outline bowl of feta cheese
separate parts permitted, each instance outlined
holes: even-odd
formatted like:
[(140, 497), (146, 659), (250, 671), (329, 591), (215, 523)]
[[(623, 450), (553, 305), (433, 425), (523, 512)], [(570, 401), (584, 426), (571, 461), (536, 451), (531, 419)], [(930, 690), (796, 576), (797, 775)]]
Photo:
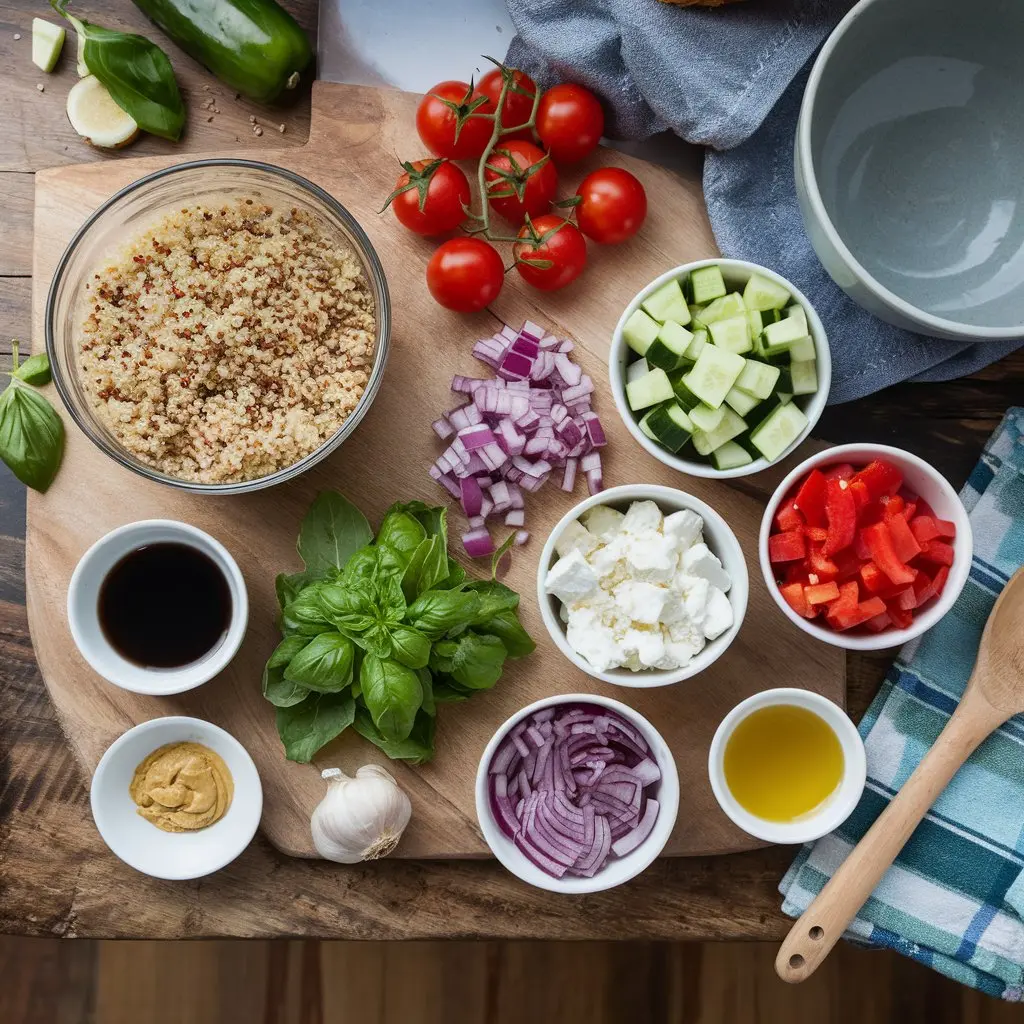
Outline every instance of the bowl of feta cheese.
[(556, 645), (574, 665), (596, 679), (622, 686), (640, 688), (676, 684), (705, 670), (724, 653), (740, 629), (747, 606), (749, 583), (745, 559), (735, 534), (720, 515), (702, 500), (677, 489), (653, 485), (626, 485), (602, 491), (575, 506), (557, 523), (542, 552), (538, 572), (538, 602), (544, 623)]

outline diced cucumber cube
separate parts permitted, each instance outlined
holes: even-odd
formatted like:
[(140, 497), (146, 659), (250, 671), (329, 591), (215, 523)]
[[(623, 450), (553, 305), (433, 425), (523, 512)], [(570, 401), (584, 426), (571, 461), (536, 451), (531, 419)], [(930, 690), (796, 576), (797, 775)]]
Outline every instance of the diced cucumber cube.
[(714, 450), (711, 455), (715, 467), (721, 471), (734, 469), (750, 464), (753, 460), (752, 455), (734, 441), (729, 441)]
[(708, 342), (708, 333), (706, 329), (695, 330), (683, 358), (691, 362), (695, 362), (703, 349)]
[(688, 346), (694, 335), (674, 320), (666, 320), (655, 339), (648, 348), (646, 355), (647, 362), (654, 367), (660, 367), (668, 371), (677, 368), (682, 362)]
[(756, 310), (747, 310), (746, 312), (751, 338), (757, 338), (763, 329), (764, 324), (764, 320), (761, 312)]
[(645, 358), (640, 358), (627, 365), (625, 374), (627, 384), (632, 382), (648, 373), (650, 368)]
[(694, 430), (692, 437), (694, 447), (700, 455), (709, 455), (718, 448), (744, 433), (747, 428), (746, 422), (730, 409), (726, 408), (722, 421), (713, 431), (709, 432)]
[(657, 368), (631, 382), (627, 383), (626, 388), (627, 401), (631, 410), (636, 411), (672, 399), (674, 395), (672, 386), (664, 370)]
[(708, 329), (712, 340), (716, 346), (729, 352), (741, 354), (752, 350), (752, 343), (746, 314), (709, 323)]
[(676, 399), (685, 410), (689, 410), (700, 404), (700, 399), (690, 391), (685, 381), (686, 372), (682, 370), (678, 370), (668, 375), (672, 385)]
[(715, 409), (701, 403), (689, 410), (690, 418), (695, 428), (707, 433), (718, 427), (725, 415), (726, 405), (724, 404)]
[(653, 441), (660, 443), (658, 437), (654, 434), (649, 425), (649, 420), (655, 409), (651, 409), (638, 421), (638, 425), (641, 431)]
[(696, 304), (704, 304), (726, 294), (726, 288), (720, 267), (716, 265), (710, 265), (691, 271), (689, 278), (689, 288), (691, 301)]
[(807, 324), (806, 312), (802, 306), (795, 303), (786, 307), (784, 311), (784, 318), (789, 319), (794, 319), (803, 325), (804, 329), (804, 333), (809, 333), (809, 328)]
[(692, 303), (688, 305), (688, 309), (691, 315), (691, 328), (695, 331), (707, 325), (700, 319), (704, 306)]
[(56, 25), (39, 18), (33, 18), (32, 25), (32, 62), (44, 72), (48, 73), (53, 71), (65, 41), (66, 31), (64, 27)]
[(750, 434), (750, 441), (765, 459), (773, 461), (780, 457), (796, 440), (808, 424), (807, 418), (797, 405), (790, 402), (776, 407)]
[(741, 295), (735, 291), (713, 301), (703, 308), (700, 314), (700, 321), (706, 326), (717, 321), (723, 320), (738, 316), (745, 316), (747, 311)]
[(816, 352), (813, 339), (808, 335), (793, 342), (789, 349), (789, 360), (792, 362), (801, 362), (816, 359)]
[(791, 294), (788, 290), (765, 277), (755, 273), (748, 281), (744, 289), (743, 296), (747, 308), (759, 310), (782, 309), (790, 300)]
[(661, 322), (668, 320), (673, 320), (682, 325), (690, 322), (690, 314), (678, 280), (668, 282), (660, 287), (643, 301), (642, 308), (653, 318)]
[(814, 394), (818, 389), (818, 383), (816, 369), (816, 361), (812, 360), (793, 362), (790, 367), (790, 373), (792, 381), (793, 395), (807, 395)]
[(771, 309), (769, 310), (763, 310), (759, 311), (762, 319), (762, 325), (765, 326), (771, 323), (777, 322), (785, 318), (783, 311), (778, 309)]
[(678, 403), (673, 401), (657, 406), (645, 415), (646, 428), (644, 432), (654, 440), (673, 453), (678, 452), (690, 439), (695, 426), (686, 412)]
[(644, 356), (650, 345), (657, 336), (660, 326), (657, 321), (648, 316), (643, 310), (637, 309), (627, 320), (623, 328), (623, 336), (629, 347), (639, 355)]
[(744, 366), (735, 383), (736, 388), (762, 400), (769, 398), (775, 389), (781, 374), (780, 368), (765, 363), (753, 360), (745, 360)]
[(749, 394), (740, 390), (734, 386), (728, 393), (725, 398), (725, 403), (735, 411), (739, 416), (746, 417), (760, 404), (760, 400)]
[(807, 335), (806, 327), (799, 319), (788, 317), (784, 320), (765, 326), (763, 333), (766, 350), (771, 355), (774, 349), (787, 348), (794, 342)]
[(746, 363), (742, 356), (719, 348), (713, 345), (705, 345), (691, 370), (683, 379), (685, 384), (695, 395), (712, 408), (718, 408), (724, 400), (725, 396), (735, 383)]

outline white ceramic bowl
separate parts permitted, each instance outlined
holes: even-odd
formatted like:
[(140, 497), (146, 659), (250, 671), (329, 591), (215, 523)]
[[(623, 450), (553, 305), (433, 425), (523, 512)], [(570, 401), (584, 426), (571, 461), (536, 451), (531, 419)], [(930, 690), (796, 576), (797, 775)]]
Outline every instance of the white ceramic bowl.
[(622, 334), (626, 321), (648, 296), (664, 284), (701, 267), (715, 265), (720, 267), (727, 287), (742, 286), (755, 272), (790, 290), (794, 302), (803, 307), (817, 354), (818, 391), (814, 394), (798, 401), (808, 420), (808, 426), (779, 458), (785, 458), (809, 436), (825, 408), (831, 384), (832, 365), (828, 340), (823, 324), (807, 298), (790, 282), (770, 269), (742, 260), (719, 258), (687, 263), (671, 269), (650, 283), (633, 298), (624, 311), (614, 331), (609, 354), (609, 377), (613, 396), (618, 413), (632, 435), (645, 450), (664, 464), (688, 475), (711, 478), (734, 478), (754, 474), (773, 464), (761, 457), (744, 466), (729, 470), (717, 470), (712, 464), (685, 458), (668, 451), (643, 434), (626, 400), (626, 366), (633, 354)]
[[(848, 444), (829, 448), (807, 459), (790, 472), (776, 490), (765, 509), (759, 536), (759, 556), (762, 573), (769, 591), (782, 612), (802, 630), (834, 646), (854, 650), (880, 650), (899, 646), (925, 632), (938, 622), (954, 604), (969, 576), (973, 551), (973, 534), (967, 512), (954, 489), (940, 473), (917, 456), (901, 449), (879, 444)], [(876, 458), (885, 459), (898, 467), (903, 474), (906, 488), (922, 497), (940, 518), (956, 523), (955, 556), (943, 593), (916, 613), (912, 625), (906, 629), (890, 628), (878, 634), (866, 634), (837, 632), (799, 615), (787, 603), (780, 592), (768, 554), (768, 542), (774, 518), (782, 502), (810, 470), (847, 462), (859, 468)]]
[[(199, 878), (225, 867), (246, 849), (259, 826), (263, 802), (261, 783), (255, 765), (245, 748), (225, 730), (200, 719), (174, 716), (154, 719), (140, 724), (121, 735), (105, 752), (93, 775), (90, 792), (92, 813), (101, 837), (114, 854), (134, 869), (157, 878), (176, 880)], [(128, 790), (136, 768), (150, 753), (166, 744), (192, 741), (206, 746), (224, 759), (234, 783), (233, 799), (223, 818), (207, 828), (187, 833), (167, 833), (140, 816)]]
[[(562, 653), (583, 672), (602, 681), (626, 687), (641, 688), (669, 685), (693, 677), (710, 666), (724, 653), (740, 630), (748, 602), (749, 580), (745, 559), (736, 536), (721, 516), (705, 502), (680, 490), (654, 485), (624, 485), (599, 492), (576, 505), (561, 519), (552, 531), (541, 553), (537, 576), (537, 597), (542, 618), (551, 637)], [(571, 647), (566, 636), (566, 626), (559, 616), (560, 603), (557, 598), (545, 592), (544, 585), (548, 570), (557, 559), (555, 545), (569, 523), (576, 521), (585, 511), (598, 505), (606, 505), (624, 512), (635, 501), (654, 500), (665, 515), (688, 508), (704, 519), (704, 536), (710, 550), (717, 555), (733, 581), (728, 594), (734, 617), (733, 625), (723, 634), (711, 641), (684, 667), (670, 670), (646, 669), (636, 672), (623, 668), (602, 671), (594, 667)]]
[[(516, 712), (501, 725), (486, 746), (478, 767), (475, 790), (476, 812), (483, 835), (494, 856), (514, 875), (536, 887), (559, 893), (576, 894), (602, 891), (623, 884), (646, 869), (662, 851), (675, 825), (679, 802), (679, 782), (675, 761), (665, 741), (648, 720), (621, 702), (592, 694), (568, 694), (541, 699)], [(600, 706), (616, 713), (641, 733), (662, 773), (657, 792), (659, 812), (652, 831), (635, 850), (623, 857), (610, 859), (605, 867), (590, 878), (565, 876), (560, 879), (546, 873), (535, 865), (519, 850), (494, 819), (488, 791), (489, 766), (499, 745), (508, 733), (520, 720), (542, 709), (564, 704), (588, 704)]]
[(1024, 76), (1019, 50), (1024, 33), (1024, 6), (1007, 0), (861, 0), (842, 19), (817, 56), (805, 89), (796, 132), (795, 155), (796, 190), (806, 228), (817, 255), (833, 279), (854, 301), (885, 321), (925, 335), (971, 342), (1020, 339), (1024, 320), (1024, 207), (1019, 169), (1024, 151), (1024, 129), (1019, 115)]
[[(713, 738), (709, 752), (708, 769), (713, 792), (722, 809), (735, 824), (749, 834), (769, 843), (794, 844), (809, 842), (833, 831), (847, 818), (857, 805), (866, 783), (866, 760), (863, 742), (854, 724), (839, 706), (819, 694), (796, 688), (778, 688), (755, 694), (738, 704), (721, 722)], [(726, 744), (738, 724), (753, 712), (762, 708), (776, 705), (796, 705), (815, 713), (830, 726), (841, 744), (844, 760), (842, 780), (834, 793), (815, 811), (793, 822), (774, 822), (757, 817), (746, 810), (736, 801), (726, 783), (723, 764)]]
[[(144, 520), (117, 528), (100, 539), (84, 554), (73, 572), (68, 590), (67, 611), (71, 634), (82, 656), (97, 673), (111, 683), (129, 691), (156, 696), (175, 694), (197, 687), (222, 671), (234, 657), (244, 637), (248, 620), (248, 599), (244, 580), (235, 560), (221, 543), (197, 527), (173, 520)], [(98, 604), (100, 589), (107, 574), (127, 554), (145, 545), (163, 542), (183, 543), (197, 549), (211, 558), (221, 570), (230, 589), (232, 608), (230, 624), (220, 644), (197, 661), (175, 669), (148, 668), (127, 660), (106, 639), (99, 621)]]

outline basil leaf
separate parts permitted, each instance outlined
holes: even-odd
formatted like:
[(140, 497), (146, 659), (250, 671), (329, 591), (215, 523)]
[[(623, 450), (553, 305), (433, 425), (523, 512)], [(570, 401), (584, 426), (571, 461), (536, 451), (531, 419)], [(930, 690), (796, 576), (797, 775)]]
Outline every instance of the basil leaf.
[(39, 387), (49, 384), (52, 378), (50, 365), (48, 357), (45, 353), (39, 353), (22, 362), (11, 375), (29, 384)]
[(453, 660), (458, 648), (458, 642), (454, 640), (446, 640), (435, 643), (432, 647), (428, 665), (429, 669), (434, 673), (449, 674), (453, 667)]
[[(496, 636), (471, 633), (463, 634), (457, 641), (448, 641), (444, 644), (455, 648), (449, 652), (446, 645), (443, 666), (438, 670), (449, 673), (455, 681), (470, 689), (490, 689), (500, 677), (507, 652), (501, 640)], [(433, 654), (441, 645), (435, 645), (432, 655), (431, 668), (434, 669)]]
[(287, 574), (281, 573), (275, 579), (275, 590), (280, 610), (284, 611), (288, 604), (296, 598), (306, 584), (305, 573)]
[(396, 624), (400, 622), (406, 611), (406, 602), (401, 583), (397, 577), (388, 575), (378, 579), (375, 584), (375, 589), (380, 620), (389, 624)]
[(353, 727), (363, 737), (378, 747), (391, 759), (407, 760), (414, 764), (418, 764), (431, 760), (434, 754), (435, 718), (423, 710), (418, 713), (409, 736), (399, 742), (387, 739), (374, 724), (370, 714), (364, 708), (358, 708)]
[(277, 707), (290, 707), (298, 704), (308, 696), (310, 691), (304, 686), (284, 679), (284, 665), (272, 666), (269, 661), (264, 668), (262, 679), (262, 694), (269, 702)]
[(502, 611), (517, 609), (519, 604), (519, 595), (502, 583), (495, 580), (475, 580), (466, 585), (466, 590), (478, 594), (480, 598), (480, 607), (471, 625), (483, 623)]
[(162, 49), (143, 36), (107, 29), (67, 14), (68, 0), (51, 0), (52, 7), (70, 22), (84, 42), (82, 56), (88, 69), (107, 89), (116, 103), (132, 117), (143, 130), (174, 141), (180, 139), (186, 120), (185, 109), (169, 59)]
[(275, 649), (267, 663), (267, 668), (284, 668), (310, 641), (308, 637), (300, 635), (293, 635), (284, 638)]
[(334, 739), (353, 723), (356, 709), (354, 697), (347, 691), (339, 693), (324, 694), (313, 693), (294, 706), (278, 708), (276, 718), (278, 732), (284, 746), (287, 759), (301, 763), (308, 763), (324, 745)]
[[(500, 571), (502, 574), (507, 571), (511, 564), (511, 557), (509, 553), (516, 539), (516, 532), (512, 531), (498, 548), (492, 556), (491, 569), (492, 580), (496, 580)], [(504, 559), (506, 564), (501, 565)]]
[(447, 558), (448, 574), (446, 579), (435, 584), (435, 589), (453, 590), (462, 586), (466, 579), (466, 571), (459, 563), (449, 556)]
[(428, 536), (439, 536), (443, 538), (445, 545), (447, 545), (447, 510), (445, 506), (428, 506), (421, 501), (415, 500), (404, 503), (395, 503), (388, 511), (388, 515), (395, 512), (408, 514), (412, 516), (422, 525)]
[(350, 686), (353, 676), (354, 646), (351, 640), (339, 633), (324, 633), (315, 637), (293, 658), (284, 671), (284, 678), (320, 693), (336, 692)]
[(63, 423), (48, 401), (27, 386), (11, 383), (0, 396), (0, 457), (23, 484), (44, 493), (52, 482), (59, 468), (63, 453), (65, 433)]
[(341, 583), (321, 585), (319, 589), (319, 604), (325, 616), (341, 631), (352, 638), (372, 628), (375, 623), (375, 604), (373, 594), (368, 583), (361, 581), (356, 583), (348, 584)]
[(314, 584), (306, 587), (298, 593), (296, 597), (288, 603), (282, 614), (282, 631), (286, 634), (298, 634), (312, 636), (332, 630), (333, 622), (327, 617), (322, 601), (319, 586)]
[(517, 658), (525, 656), (533, 652), (536, 648), (536, 644), (523, 627), (514, 611), (507, 610), (498, 613), (479, 625), (480, 632), (498, 637), (504, 645), (509, 657)]
[(390, 634), (386, 625), (378, 623), (359, 637), (353, 637), (354, 641), (362, 647), (364, 651), (380, 659), (388, 659), (392, 653), (392, 646)]
[(405, 620), (433, 640), (440, 637), (458, 625), (469, 622), (473, 619), (480, 607), (480, 597), (475, 593), (465, 591), (431, 590), (420, 595), (406, 610)]
[(392, 509), (384, 518), (379, 528), (375, 543), (379, 546), (387, 546), (398, 555), (403, 564), (407, 564), (413, 552), (427, 537), (426, 531), (420, 522), (409, 513)]
[(423, 691), (423, 698), (421, 707), (421, 711), (431, 716), (436, 715), (436, 704), (433, 693), (433, 678), (429, 670), (425, 667), (419, 669), (417, 672)]
[(381, 658), (368, 652), (363, 659), (360, 671), (360, 682), (363, 701), (370, 713), (374, 724), (386, 739), (393, 742), (404, 740), (409, 736), (423, 697), (422, 686), (416, 672), (394, 660)]
[(414, 553), (402, 580), (402, 587), (407, 599), (411, 600), (423, 593), (432, 589), (448, 577), (447, 557), (443, 540), (440, 536), (434, 536), (421, 543)]
[(428, 663), (431, 647), (430, 641), (422, 632), (408, 625), (398, 625), (389, 629), (392, 647), (392, 657), (407, 667), (413, 669), (424, 669)]
[(435, 704), (464, 702), (472, 695), (472, 691), (467, 691), (452, 682), (451, 677), (442, 675), (433, 682), (432, 693)]
[(301, 525), (297, 544), (298, 552), (312, 578), (321, 579), (333, 569), (342, 569), (354, 553), (370, 543), (373, 535), (368, 522), (363, 514), (338, 492), (324, 490), (314, 500)]

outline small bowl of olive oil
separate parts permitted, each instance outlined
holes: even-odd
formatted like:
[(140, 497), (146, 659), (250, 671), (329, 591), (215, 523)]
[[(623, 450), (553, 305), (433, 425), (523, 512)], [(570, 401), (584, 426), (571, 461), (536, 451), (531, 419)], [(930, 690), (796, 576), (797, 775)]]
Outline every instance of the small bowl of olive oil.
[(755, 837), (771, 843), (794, 844), (812, 841), (836, 829), (852, 813), (866, 785), (866, 762), (863, 742), (852, 721), (837, 704), (813, 692), (792, 688), (779, 688), (758, 693), (740, 703), (723, 719), (713, 738), (709, 755), (709, 772), (712, 789), (723, 810), (738, 827)]

